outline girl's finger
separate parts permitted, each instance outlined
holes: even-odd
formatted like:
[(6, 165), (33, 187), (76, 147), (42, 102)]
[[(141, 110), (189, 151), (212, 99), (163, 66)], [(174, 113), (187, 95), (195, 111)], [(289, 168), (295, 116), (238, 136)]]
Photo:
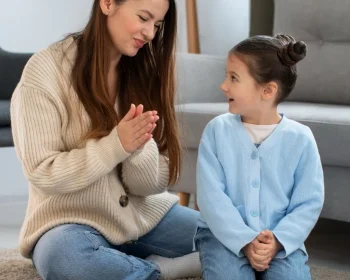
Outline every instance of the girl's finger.
[(269, 248), (269, 246), (267, 244), (259, 242), (256, 238), (252, 243), (254, 247), (255, 252), (257, 250), (265, 250)]
[(255, 253), (252, 253), (252, 258), (258, 263), (262, 263), (267, 264), (269, 259), (271, 258), (268, 256), (262, 256)]
[(266, 236), (264, 236), (260, 234), (260, 235), (257, 236), (257, 239), (259, 242), (267, 244), (271, 242), (270, 238)]
[(258, 249), (254, 252), (258, 255), (263, 256), (269, 256), (269, 250), (265, 249), (261, 250), (262, 249)]
[(267, 269), (268, 267), (268, 265), (261, 265), (253, 261), (253, 263), (251, 263), (254, 269), (258, 271), (263, 271)]

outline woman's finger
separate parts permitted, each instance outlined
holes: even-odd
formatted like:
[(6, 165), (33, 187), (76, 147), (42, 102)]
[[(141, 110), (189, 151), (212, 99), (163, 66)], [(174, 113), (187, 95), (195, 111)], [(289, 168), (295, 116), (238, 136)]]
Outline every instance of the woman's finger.
[(134, 104), (131, 104), (130, 108), (129, 110), (120, 122), (126, 122), (132, 120), (134, 117), (136, 112), (136, 108)]
[[(134, 127), (140, 124), (140, 122), (141, 122), (145, 120), (150, 117), (153, 117), (153, 115), (152, 111), (149, 111), (145, 112), (138, 116), (132, 119), (130, 123), (131, 123), (132, 127)], [(136, 110), (135, 111), (136, 113)]]
[(150, 134), (153, 127), (153, 125), (154, 124), (150, 123), (149, 124), (145, 126), (136, 133), (134, 135), (135, 139), (133, 140), (135, 141), (140, 137), (146, 133), (149, 133)]
[(145, 133), (142, 135), (137, 139), (133, 142), (133, 144), (135, 148), (136, 149), (137, 149), (141, 146), (142, 146), (148, 142), (153, 136), (154, 135), (147, 133)]
[(144, 119), (136, 125), (133, 127), (134, 131), (134, 133), (138, 133), (141, 130), (148, 125), (153, 123), (159, 120), (159, 116), (153, 116), (151, 115)]
[(149, 132), (150, 134), (153, 133), (153, 132), (155, 129), (157, 125), (155, 124), (157, 123), (153, 123), (152, 126), (151, 132), (150, 130)]
[(141, 104), (139, 104), (136, 108), (136, 112), (135, 117), (136, 117), (140, 116), (143, 112), (144, 106)]

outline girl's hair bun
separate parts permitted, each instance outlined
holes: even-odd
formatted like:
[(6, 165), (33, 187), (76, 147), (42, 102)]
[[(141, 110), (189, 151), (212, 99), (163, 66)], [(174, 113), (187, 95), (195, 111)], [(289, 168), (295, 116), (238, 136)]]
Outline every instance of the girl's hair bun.
[(295, 41), (295, 39), (291, 36), (282, 34), (278, 34), (276, 37), (282, 44), (282, 45), (279, 49), (277, 54), (283, 64), (289, 67), (294, 66), (294, 65), (305, 57), (307, 52), (307, 45), (302, 41)]

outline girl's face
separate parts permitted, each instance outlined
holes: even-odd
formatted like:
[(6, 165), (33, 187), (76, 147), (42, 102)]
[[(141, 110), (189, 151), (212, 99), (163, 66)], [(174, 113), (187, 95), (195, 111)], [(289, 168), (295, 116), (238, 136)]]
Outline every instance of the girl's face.
[(100, 0), (100, 6), (103, 13), (107, 15), (107, 28), (114, 48), (112, 51), (112, 55), (117, 55), (135, 56), (140, 48), (151, 41), (160, 27), (167, 12), (169, 7), (169, 0), (128, 0), (119, 5), (115, 4), (114, 0)]
[(242, 116), (247, 116), (251, 117), (257, 115), (263, 107), (262, 105), (264, 88), (258, 84), (250, 74), (247, 65), (237, 56), (233, 54), (230, 54), (227, 59), (226, 68), (226, 77), (220, 88), (224, 93), (228, 100), (229, 106), (229, 111), (233, 114), (238, 114)]

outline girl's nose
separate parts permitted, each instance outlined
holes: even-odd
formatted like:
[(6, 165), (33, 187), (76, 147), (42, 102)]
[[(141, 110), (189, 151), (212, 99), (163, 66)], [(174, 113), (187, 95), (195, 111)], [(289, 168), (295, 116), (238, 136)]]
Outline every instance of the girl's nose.
[(227, 87), (225, 82), (224, 82), (220, 85), (220, 89), (224, 92), (227, 92)]

